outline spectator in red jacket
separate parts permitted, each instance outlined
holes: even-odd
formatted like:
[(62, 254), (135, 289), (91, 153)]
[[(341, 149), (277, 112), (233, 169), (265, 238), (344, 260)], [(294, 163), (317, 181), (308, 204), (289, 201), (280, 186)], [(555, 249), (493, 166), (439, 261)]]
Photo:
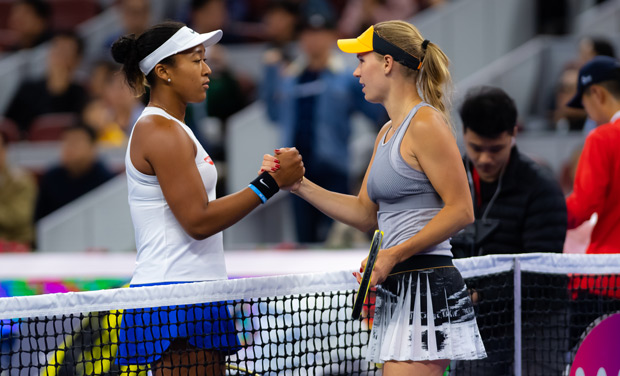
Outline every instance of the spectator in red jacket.
[[(620, 191), (620, 105), (620, 62), (612, 57), (598, 56), (589, 61), (580, 69), (576, 96), (567, 104), (571, 107), (584, 108), (589, 117), (599, 124), (587, 137), (577, 168), (572, 194), (567, 198), (568, 222), (570, 228), (576, 227), (596, 213), (598, 217), (590, 238), (590, 244), (586, 252), (591, 254), (620, 253), (620, 201), (617, 196)], [(571, 348), (579, 343), (582, 333), (598, 318), (603, 314), (620, 310), (620, 280), (614, 275), (573, 275), (569, 286), (571, 295), (575, 300), (570, 309), (570, 344)]]
[(568, 222), (569, 228), (574, 228), (590, 218), (594, 212), (598, 214), (598, 220), (593, 230), (587, 253), (620, 253), (620, 201), (617, 196), (620, 191), (620, 121), (620, 62), (612, 57), (598, 56), (583, 66), (579, 71), (577, 93), (567, 105), (576, 108), (585, 108), (588, 116), (600, 125), (587, 136), (577, 169), (572, 194), (567, 198)]

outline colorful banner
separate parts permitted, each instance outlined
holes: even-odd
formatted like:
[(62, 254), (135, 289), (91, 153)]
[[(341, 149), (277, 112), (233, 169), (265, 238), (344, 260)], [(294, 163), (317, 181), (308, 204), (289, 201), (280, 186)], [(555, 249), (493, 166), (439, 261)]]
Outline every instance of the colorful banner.
[(30, 279), (8, 280), (0, 281), (0, 297), (28, 296), (44, 294), (72, 292), (100, 290), (120, 287), (129, 282), (128, 278), (74, 278), (70, 279)]

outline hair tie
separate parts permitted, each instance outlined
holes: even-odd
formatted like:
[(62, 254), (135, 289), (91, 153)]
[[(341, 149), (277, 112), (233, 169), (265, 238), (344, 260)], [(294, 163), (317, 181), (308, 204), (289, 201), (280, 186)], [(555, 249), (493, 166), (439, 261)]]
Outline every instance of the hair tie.
[(425, 39), (422, 44), (422, 46), (421, 46), (424, 51), (426, 51), (427, 47), (430, 42), (429, 40)]

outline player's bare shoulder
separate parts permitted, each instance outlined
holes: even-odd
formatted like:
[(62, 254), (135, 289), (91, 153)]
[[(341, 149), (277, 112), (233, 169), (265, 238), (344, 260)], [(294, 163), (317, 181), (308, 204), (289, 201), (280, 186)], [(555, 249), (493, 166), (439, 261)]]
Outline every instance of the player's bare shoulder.
[(136, 123), (132, 138), (132, 147), (133, 145), (133, 139), (137, 139), (142, 144), (143, 142), (148, 150), (159, 150), (162, 148), (167, 148), (186, 147), (193, 144), (188, 135), (176, 121), (162, 116), (154, 115), (148, 115), (143, 117)]
[(431, 107), (426, 106), (422, 106), (418, 111), (412, 120), (412, 124), (416, 124), (412, 129), (419, 128), (423, 131), (427, 128), (432, 128), (436, 127), (445, 128), (449, 131), (449, 126), (445, 118), (441, 112)]
[(430, 138), (444, 138), (455, 139), (451, 128), (446, 119), (441, 112), (431, 107), (423, 106), (418, 111), (412, 119), (405, 136), (405, 140), (409, 140), (415, 144), (419, 141), (427, 140)]

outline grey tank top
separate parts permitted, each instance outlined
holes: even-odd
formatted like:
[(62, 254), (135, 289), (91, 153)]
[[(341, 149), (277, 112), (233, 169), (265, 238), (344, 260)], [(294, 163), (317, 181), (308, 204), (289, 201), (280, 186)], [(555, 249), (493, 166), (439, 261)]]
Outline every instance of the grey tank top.
[[(377, 147), (373, 163), (370, 170), (367, 182), (367, 189), (370, 199), (379, 206), (378, 215), (378, 226), (384, 233), (382, 248), (389, 248), (405, 241), (417, 234), (443, 207), (443, 201), (434, 188), (425, 173), (411, 167), (403, 158), (400, 151), (403, 138), (413, 118), (419, 109), (424, 106), (434, 108), (425, 102), (421, 102), (412, 109), (389, 141), (385, 142), (387, 131)], [(452, 256), (449, 240), (445, 240), (439, 244), (425, 250), (418, 254)]]

